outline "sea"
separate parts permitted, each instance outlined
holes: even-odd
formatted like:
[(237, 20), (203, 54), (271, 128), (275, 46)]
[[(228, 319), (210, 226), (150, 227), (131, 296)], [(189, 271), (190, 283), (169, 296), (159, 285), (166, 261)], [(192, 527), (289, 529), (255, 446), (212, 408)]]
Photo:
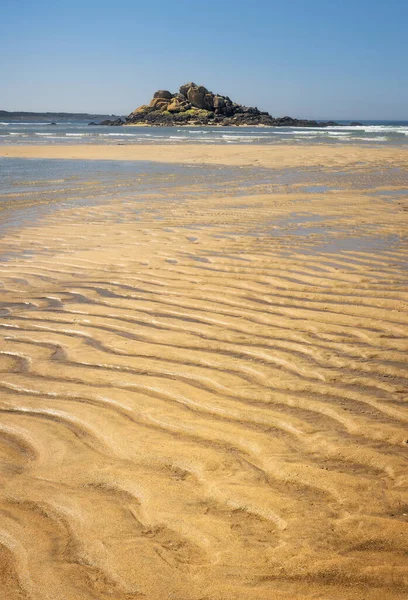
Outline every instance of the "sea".
[(89, 125), (89, 118), (64, 119), (57, 121), (53, 124), (32, 117), (20, 119), (0, 120), (0, 145), (31, 144), (143, 144), (205, 143), (216, 144), (331, 144), (388, 145), (408, 145), (408, 121), (360, 121), (363, 125), (352, 127), (346, 125), (351, 121), (338, 121), (340, 125), (325, 128), (279, 127), (148, 127), (141, 126), (133, 127), (118, 127)]

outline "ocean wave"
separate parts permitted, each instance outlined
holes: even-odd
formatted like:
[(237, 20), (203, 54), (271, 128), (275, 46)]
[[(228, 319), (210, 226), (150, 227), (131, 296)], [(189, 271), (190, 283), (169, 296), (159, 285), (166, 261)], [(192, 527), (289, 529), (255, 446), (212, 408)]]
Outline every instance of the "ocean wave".
[(401, 133), (405, 131), (407, 131), (406, 127), (390, 126), (364, 126), (362, 129), (366, 131), (366, 132), (375, 133), (375, 132), (382, 133), (386, 132), (393, 133)]
[(308, 128), (307, 130), (295, 130), (293, 133), (297, 135), (312, 136), (326, 135), (328, 133), (325, 131), (320, 130), (322, 129), (312, 129)]
[[(299, 126), (288, 126), (284, 129), (289, 129), (296, 132), (298, 131), (303, 132), (312, 132), (321, 133), (328, 130), (330, 128), (325, 126), (324, 130), (322, 127), (303, 127), (299, 130)], [(278, 127), (274, 128), (277, 129), (281, 129)]]
[(260, 136), (256, 135), (242, 135), (238, 134), (234, 135), (222, 134), (222, 139), (242, 140), (246, 141), (247, 140), (257, 140), (262, 139)]
[(13, 126), (22, 126), (26, 127), (35, 126), (50, 126), (50, 122), (9, 122), (8, 125)]
[(336, 130), (346, 130), (350, 132), (355, 132), (357, 131), (369, 133), (386, 133), (384, 132), (393, 133), (404, 133), (408, 132), (408, 128), (406, 126), (378, 125), (372, 125), (350, 126), (342, 126), (333, 126), (326, 128), (333, 131)]
[(221, 139), (222, 140), (218, 140), (222, 143), (235, 144), (233, 143), (246, 144), (254, 144), (255, 142), (254, 140), (248, 139), (242, 139), (238, 141), (231, 139), (227, 140)]
[(380, 141), (382, 142), (384, 141), (388, 141), (389, 138), (385, 137), (387, 136), (367, 137), (362, 136), (360, 137), (355, 137), (345, 138), (341, 141), (348, 141), (352, 142), (357, 141), (365, 141), (376, 142)]
[(209, 134), (213, 133), (212, 131), (198, 130), (185, 130), (177, 129), (177, 132), (181, 133), (183, 132), (191, 134)]

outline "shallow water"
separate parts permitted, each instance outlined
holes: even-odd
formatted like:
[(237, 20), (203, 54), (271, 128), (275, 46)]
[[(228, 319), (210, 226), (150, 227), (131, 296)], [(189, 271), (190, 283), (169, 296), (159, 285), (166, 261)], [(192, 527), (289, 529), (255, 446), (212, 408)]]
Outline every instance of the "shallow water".
[[(160, 196), (164, 194), (178, 194), (179, 199), (199, 198), (208, 193), (218, 193), (223, 196), (238, 198), (256, 194), (302, 194), (305, 203), (314, 194), (323, 195), (343, 190), (354, 189), (376, 197), (383, 196), (389, 201), (403, 197), (406, 192), (407, 176), (403, 170), (385, 166), (381, 171), (323, 171), (317, 168), (302, 168), (269, 169), (258, 167), (235, 167), (216, 165), (169, 164), (145, 161), (76, 160), (0, 158), (1, 187), (0, 192), (0, 228), (8, 225), (34, 222), (48, 211), (63, 207), (109, 202), (116, 198), (135, 198), (135, 209), (134, 218), (137, 218), (137, 206), (143, 197)], [(249, 207), (245, 201), (235, 203), (236, 210), (244, 214)], [(386, 184), (397, 186), (394, 190), (382, 190), (375, 187)]]

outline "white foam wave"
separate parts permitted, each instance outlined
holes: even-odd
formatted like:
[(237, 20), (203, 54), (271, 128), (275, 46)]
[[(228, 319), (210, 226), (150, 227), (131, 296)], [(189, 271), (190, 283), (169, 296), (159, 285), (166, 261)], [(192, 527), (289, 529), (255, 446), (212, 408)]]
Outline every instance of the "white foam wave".
[(325, 131), (314, 129), (309, 129), (309, 128), (306, 130), (296, 130), (293, 132), (295, 135), (314, 136), (325, 135), (328, 133)]
[(360, 126), (333, 126), (326, 128), (333, 131), (338, 130), (345, 130), (351, 132), (379, 133), (386, 133), (384, 132), (393, 133), (404, 133), (408, 132), (407, 126), (387, 125), (362, 125)]
[[(316, 132), (323, 132), (327, 130), (329, 128), (315, 127), (304, 127), (299, 130), (299, 126), (286, 126), (283, 128), (288, 129), (297, 132), (297, 131)], [(282, 128), (280, 127), (276, 127), (274, 128), (278, 130)]]
[(262, 139), (261, 137), (252, 135), (243, 135), (235, 134), (230, 135), (226, 134), (222, 134), (222, 139), (240, 140), (244, 141), (253, 140), (258, 140)]
[(48, 126), (51, 124), (48, 122), (9, 122), (8, 125), (13, 126), (22, 126), (26, 127), (33, 126)]
[(178, 134), (179, 133), (198, 134), (209, 134), (213, 133), (213, 131), (197, 130), (193, 130), (177, 129)]
[(357, 137), (358, 136), (351, 138), (344, 138), (343, 141), (348, 141), (352, 142), (358, 140), (358, 141), (362, 141), (379, 142), (388, 141), (388, 138), (385, 136), (369, 137), (365, 136)]
[[(241, 144), (249, 144), (253, 143), (253, 140), (247, 139), (245, 140), (243, 139), (238, 142)], [(226, 143), (233, 144), (237, 142), (234, 140), (223, 140), (221, 141), (225, 141)]]

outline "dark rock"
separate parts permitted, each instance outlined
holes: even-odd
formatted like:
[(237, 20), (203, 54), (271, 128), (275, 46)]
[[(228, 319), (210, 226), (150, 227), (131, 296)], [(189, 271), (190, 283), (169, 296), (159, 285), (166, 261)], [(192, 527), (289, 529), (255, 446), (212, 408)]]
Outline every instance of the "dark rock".
[(188, 90), (192, 87), (197, 87), (195, 83), (191, 82), (181, 86), (179, 89), (180, 94), (185, 97), (187, 97)]
[(52, 122), (51, 121), (50, 125), (54, 126), (58, 124), (56, 122)]
[(159, 98), (168, 99), (172, 99), (173, 95), (167, 90), (160, 90), (156, 92), (155, 92), (153, 96), (153, 98)]
[(100, 123), (99, 124), (99, 125), (108, 126), (120, 126), (125, 124), (125, 120), (124, 122), (121, 118), (119, 118), (115, 120), (105, 120)]
[(223, 114), (227, 117), (229, 117), (233, 115), (233, 111), (232, 107), (227, 105), (222, 109), (221, 109)]
[(318, 125), (320, 127), (327, 127), (338, 126), (340, 125), (336, 122), (332, 121), (327, 121), (329, 122), (319, 122)]
[(214, 98), (213, 94), (209, 93), (208, 92), (205, 96), (205, 104), (206, 104), (205, 108), (208, 110), (213, 111), (214, 109)]
[(214, 109), (218, 109), (226, 107), (225, 106), (225, 100), (223, 97), (216, 95), (213, 99), (213, 105)]
[(359, 122), (354, 121), (350, 123), (350, 126), (363, 126), (363, 124)]
[(213, 105), (212, 96), (205, 87), (201, 86), (191, 86), (187, 93), (187, 97), (191, 104), (196, 107), (201, 109), (208, 110), (213, 110)]
[(97, 126), (98, 124), (92, 121), (93, 122), (88, 123), (88, 126)]

